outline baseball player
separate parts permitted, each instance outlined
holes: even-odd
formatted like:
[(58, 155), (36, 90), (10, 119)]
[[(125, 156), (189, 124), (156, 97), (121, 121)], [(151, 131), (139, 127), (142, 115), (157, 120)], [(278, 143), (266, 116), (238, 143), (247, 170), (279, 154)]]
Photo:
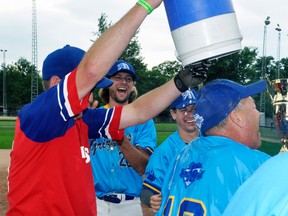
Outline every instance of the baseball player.
[[(77, 67), (85, 53), (84, 51), (78, 48), (67, 45), (63, 48), (55, 51), (48, 55), (43, 64), (43, 68), (42, 73), (44, 82), (52, 86), (60, 80), (63, 79), (58, 86), (52, 87), (39, 96), (31, 103), (24, 106), (20, 111), (16, 123), (15, 137), (11, 154), (11, 159), (8, 178), (9, 189), (7, 197), (9, 202), (9, 207), (7, 215), (95, 215), (95, 204), (91, 203), (93, 185), (90, 162), (88, 143), (82, 141), (88, 138), (88, 133), (83, 130), (81, 134), (79, 130), (85, 125), (90, 123), (83, 121), (80, 117), (77, 121), (77, 114), (84, 108), (87, 103), (87, 97), (83, 98), (83, 104), (79, 103), (77, 92), (71, 87), (75, 87), (75, 83), (76, 69), (65, 77), (65, 75)], [(98, 128), (106, 123), (105, 115), (110, 113), (107, 121), (113, 121), (105, 127), (106, 131), (99, 132), (95, 131), (91, 131), (91, 136), (118, 137), (122, 133), (117, 129), (119, 121), (112, 120), (119, 118), (121, 111), (111, 111), (94, 110), (97, 120), (90, 124)], [(108, 86), (113, 83), (110, 79), (104, 78), (95, 86), (99, 88)], [(63, 64), (64, 59), (69, 63)]]
[[(153, 119), (151, 119), (146, 122), (141, 124), (125, 128), (124, 133), (125, 139), (121, 143), (114, 140), (105, 138), (91, 139), (90, 142), (91, 162), (94, 180), (94, 187), (96, 191), (97, 205), (97, 213), (99, 216), (120, 215), (132, 215), (130, 216), (142, 215), (139, 196), (142, 188), (142, 175), (143, 175), (150, 156), (156, 146), (156, 131)], [(131, 102), (137, 97), (137, 90), (135, 86), (135, 82), (137, 78), (135, 71), (132, 65), (127, 62), (122, 60), (118, 60), (106, 75), (114, 82), (112, 86), (100, 90), (100, 96), (106, 104), (104, 107), (106, 109), (117, 106), (122, 106)]]
[(194, 118), (194, 114), (197, 94), (194, 89), (189, 89), (181, 94), (170, 106), (170, 113), (172, 117), (177, 123), (177, 130), (173, 133), (157, 148), (150, 158), (150, 159), (146, 168), (145, 175), (146, 177), (143, 184), (143, 188), (141, 194), (141, 201), (143, 205), (144, 203), (143, 210), (146, 206), (150, 207), (150, 197), (156, 194), (160, 193), (164, 178), (169, 166), (175, 157), (183, 147), (190, 143), (193, 140), (198, 137), (198, 129), (195, 122)]
[(259, 166), (271, 156), (254, 149), (259, 147), (261, 143), (259, 132), (259, 112), (256, 108), (254, 101), (250, 96), (261, 92), (266, 88), (267, 84), (264, 80), (245, 86), (241, 85), (231, 81), (222, 79), (224, 80), (215, 80), (200, 89), (197, 99), (195, 119), (197, 123), (201, 123), (201, 132), (202, 136), (194, 140), (179, 153), (175, 162), (175, 166), (172, 166), (165, 178), (162, 190), (162, 198), (163, 202), (157, 215), (183, 215), (185, 214), (214, 216), (221, 215), (232, 196), (240, 185), (248, 179)]
[(288, 153), (286, 152), (277, 155), (268, 160), (260, 167), (255, 172), (249, 179), (240, 186), (232, 198), (224, 212), (222, 216), (229, 216), (231, 215), (236, 216), (246, 214), (244, 215), (263, 216), (284, 216), (288, 215), (288, 205), (287, 207), (288, 198), (287, 193), (288, 189), (288, 185), (286, 181), (287, 177), (287, 169), (286, 165), (288, 162)]
[[(151, 9), (158, 7), (163, 0), (147, 0), (144, 7), (142, 1), (134, 6), (120, 21), (109, 29), (97, 40), (83, 57), (83, 50), (69, 46), (59, 49), (47, 56), (52, 61), (44, 62), (42, 74), (47, 90), (41, 94), (32, 102), (26, 105), (20, 110), (16, 123), (15, 134), (8, 177), (8, 192), (7, 196), (9, 204), (7, 215), (27, 215), (31, 216), (48, 215), (75, 215), (96, 216), (96, 203), (90, 157), (88, 138), (104, 137), (121, 140), (123, 136), (123, 128), (142, 123), (154, 117), (163, 110), (185, 90), (190, 86), (198, 85), (206, 76), (195, 77), (193, 72), (187, 69), (181, 70), (172, 80), (128, 105), (107, 109), (87, 109), (89, 94), (98, 82), (103, 78), (126, 47), (140, 25), (148, 14), (147, 5)], [(83, 117), (79, 119), (79, 115), (83, 112)], [(79, 58), (82, 59), (79, 65)]]

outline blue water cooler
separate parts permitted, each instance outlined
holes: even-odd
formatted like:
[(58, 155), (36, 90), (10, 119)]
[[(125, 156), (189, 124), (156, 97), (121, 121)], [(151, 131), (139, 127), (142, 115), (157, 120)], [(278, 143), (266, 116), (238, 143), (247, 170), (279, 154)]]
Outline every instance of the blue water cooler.
[(239, 30), (236, 15), (231, 0), (164, 0), (164, 4), (173, 40), (175, 45), (177, 58), (180, 60), (183, 66), (193, 64), (203, 60), (210, 60), (230, 54), (240, 50), (242, 37)]

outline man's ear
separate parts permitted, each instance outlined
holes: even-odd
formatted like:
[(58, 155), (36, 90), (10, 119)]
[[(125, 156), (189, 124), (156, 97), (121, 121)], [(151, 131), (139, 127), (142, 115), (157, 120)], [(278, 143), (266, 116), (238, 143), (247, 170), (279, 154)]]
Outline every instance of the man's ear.
[(230, 114), (229, 116), (230, 116), (231, 121), (237, 125), (242, 128), (244, 125), (244, 118), (242, 116), (240, 111), (234, 109)]
[(173, 120), (176, 120), (176, 110), (170, 109), (170, 113)]
[(61, 80), (58, 76), (52, 76), (50, 79), (50, 88), (58, 84)]

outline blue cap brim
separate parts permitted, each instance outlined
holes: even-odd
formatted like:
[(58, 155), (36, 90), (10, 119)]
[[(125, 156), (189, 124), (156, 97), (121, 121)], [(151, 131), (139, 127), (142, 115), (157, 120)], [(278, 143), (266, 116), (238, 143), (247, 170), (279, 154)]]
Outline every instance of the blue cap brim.
[(253, 83), (249, 85), (245, 86), (245, 92), (243, 89), (241, 96), (243, 98), (254, 95), (260, 93), (266, 89), (267, 87), (267, 82), (263, 80), (260, 80), (260, 81)]
[(95, 87), (98, 88), (105, 88), (110, 87), (113, 83), (113, 81), (105, 77), (99, 81), (96, 85)]

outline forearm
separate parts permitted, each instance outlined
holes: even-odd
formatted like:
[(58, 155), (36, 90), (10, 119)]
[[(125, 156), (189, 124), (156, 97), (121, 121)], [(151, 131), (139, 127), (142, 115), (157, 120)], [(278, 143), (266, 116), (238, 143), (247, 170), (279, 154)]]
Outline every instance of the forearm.
[(140, 97), (133, 102), (123, 107), (120, 125), (120, 129), (128, 127), (132, 125), (139, 124), (153, 118), (168, 107), (180, 94), (180, 91), (176, 87), (174, 83), (173, 79), (161, 86), (152, 90), (145, 94)]
[(94, 44), (89, 50), (86, 55), (85, 61), (82, 63), (90, 65), (92, 62), (94, 65), (91, 69), (91, 73), (98, 74), (100, 73), (104, 76), (114, 63), (120, 56), (125, 49), (139, 27), (147, 15), (146, 11), (138, 5), (136, 4), (129, 12), (115, 24), (105, 32), (102, 36), (98, 38)]
[(121, 141), (117, 141), (119, 149), (123, 153), (125, 158), (129, 164), (130, 165), (135, 169), (140, 176), (141, 176), (144, 174), (146, 167), (148, 163), (149, 157), (148, 153), (145, 152), (138, 149), (130, 143), (126, 136), (124, 136), (124, 137)]
[(77, 86), (79, 91), (79, 97), (81, 98), (87, 94), (95, 85), (99, 80), (103, 78), (114, 63), (120, 56), (127, 46), (137, 30), (147, 15), (147, 11), (142, 7), (136, 4), (133, 8), (115, 24), (99, 37), (91, 47), (86, 54), (83, 59), (78, 68), (77, 78)]

